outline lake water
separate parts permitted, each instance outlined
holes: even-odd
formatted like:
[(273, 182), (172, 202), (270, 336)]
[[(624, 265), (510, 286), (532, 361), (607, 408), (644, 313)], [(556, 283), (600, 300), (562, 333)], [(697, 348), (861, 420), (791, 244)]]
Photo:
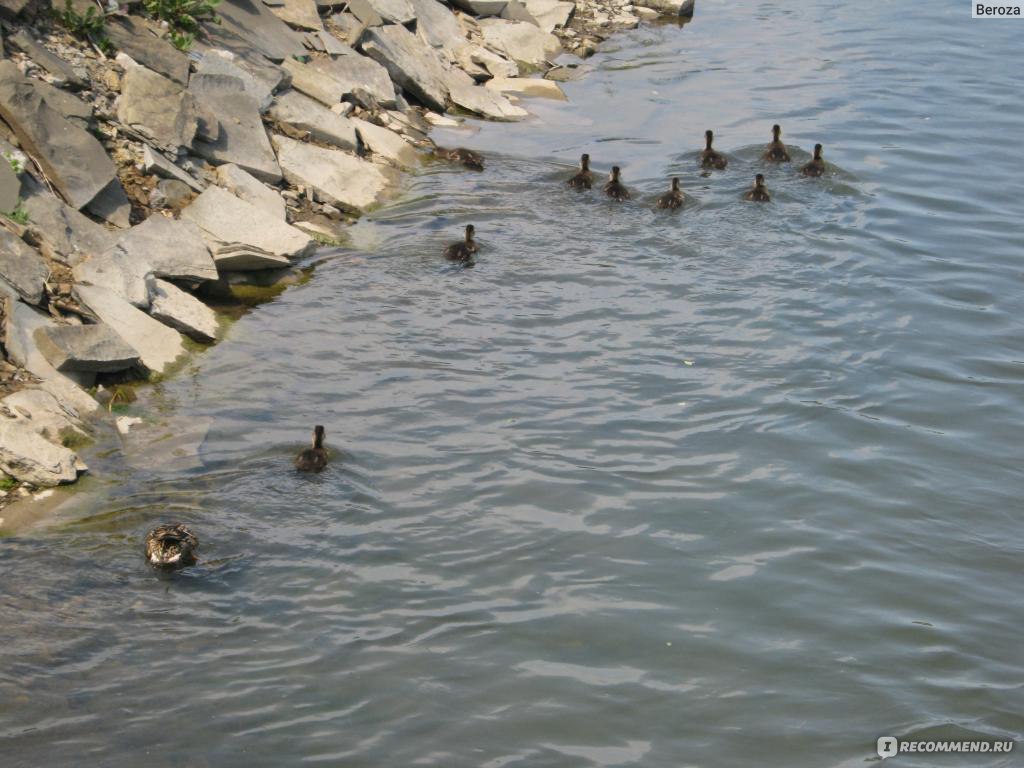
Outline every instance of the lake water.
[[(533, 125), (487, 125), (477, 134), (438, 137), (486, 151), (484, 173), (434, 166), (410, 181), (404, 197), (353, 229), (353, 246), (322, 258), (312, 279), (235, 323), (228, 338), (159, 390), (160, 417), (175, 434), (208, 425), (199, 465), (181, 470), (150, 456), (118, 456), (79, 507), (0, 544), (0, 763), (4, 766), (416, 766), (503, 768), (622, 766), (860, 766), (873, 759), (879, 735), (1019, 739), (1024, 731), (1021, 436), (1024, 429), (1022, 68), (1021, 23), (972, 20), (965, 2), (700, 2), (691, 25), (646, 26), (610, 40), (565, 104), (532, 100)], [(149, 571), (140, 555), (144, 531), (162, 520), (184, 520), (199, 532), (206, 564), (166, 579)], [(756, 160), (774, 121), (803, 156), (819, 140), (836, 174), (816, 181)], [(561, 186), (582, 151), (603, 171), (618, 162), (637, 199), (623, 206)], [(297, 476), (288, 467), (315, 422), (324, 424), (335, 461), (321, 476)], [(439, 251), (472, 221), (483, 249), (473, 270), (446, 265)], [(733, 159), (727, 171), (702, 177), (693, 160), (706, 127)], [(1021, 755), (900, 758), (898, 765), (1021, 765)], [(649, 206), (674, 173), (696, 202), (677, 214)], [(738, 201), (756, 171), (765, 170), (775, 201), (766, 207)]]

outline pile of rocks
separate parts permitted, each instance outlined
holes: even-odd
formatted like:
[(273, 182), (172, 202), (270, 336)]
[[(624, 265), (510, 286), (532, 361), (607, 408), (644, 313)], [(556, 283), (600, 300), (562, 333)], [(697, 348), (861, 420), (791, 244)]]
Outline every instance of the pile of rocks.
[[(187, 54), (171, 45), (167, 29), (149, 19), (120, 12), (106, 16), (106, 34), (118, 53), (110, 57), (55, 25), (47, 3), (0, 0), (0, 155), (0, 300), (5, 360), (0, 376), (0, 471), (19, 482), (38, 487), (71, 482), (84, 467), (72, 448), (90, 433), (90, 417), (102, 410), (88, 390), (103, 377), (163, 374), (185, 353), (184, 335), (204, 344), (216, 340), (219, 324), (214, 311), (196, 296), (248, 274), (287, 270), (321, 241), (336, 242), (346, 221), (383, 202), (399, 184), (399, 172), (417, 165), (431, 125), (455, 124), (446, 112), (513, 121), (528, 114), (516, 101), (523, 94), (563, 97), (555, 80), (575, 65), (554, 66), (566, 49), (585, 56), (614, 29), (635, 26), (643, 16), (688, 11), (678, 0), (643, 0), (653, 11), (623, 0), (453, 0), (453, 7), (431, 0), (225, 0)], [(72, 0), (72, 7), (83, 14), (92, 0)], [(546, 72), (553, 80), (527, 77)]]

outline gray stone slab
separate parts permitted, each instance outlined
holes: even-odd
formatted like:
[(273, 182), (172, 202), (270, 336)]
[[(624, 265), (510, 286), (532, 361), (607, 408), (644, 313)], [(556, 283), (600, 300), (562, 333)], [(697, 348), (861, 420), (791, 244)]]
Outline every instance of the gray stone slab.
[(249, 71), (246, 67), (236, 63), (235, 58), (230, 52), (216, 49), (205, 53), (197, 66), (197, 74), (220, 75), (225, 75), (238, 78), (242, 82), (243, 90), (255, 98), (262, 113), (268, 108), (273, 98), (273, 89), (281, 82), (279, 77), (275, 83), (272, 79), (258, 78)]
[(401, 25), (389, 25), (367, 31), (363, 44), (363, 50), (372, 58), (386, 68), (392, 80), (428, 107), (444, 112), (447, 104), (446, 72), (436, 51)]
[(115, 372), (138, 366), (140, 359), (138, 353), (107, 325), (101, 323), (90, 325), (59, 325), (40, 328), (34, 333), (39, 350), (58, 371)]
[(83, 128), (89, 127), (93, 113), (92, 105), (86, 102), (67, 91), (53, 86), (43, 81), (34, 81), (34, 85), (48, 105), (52, 107), (62, 115)]
[(284, 68), (290, 74), (292, 79), (291, 84), (294, 89), (328, 106), (328, 107), (340, 102), (345, 94), (345, 90), (341, 82), (332, 76), (321, 71), (306, 63), (290, 60), (283, 63)]
[(358, 118), (350, 120), (354, 125), (361, 141), (373, 154), (391, 164), (404, 169), (413, 168), (419, 164), (419, 156), (411, 144), (396, 133), (384, 127), (373, 124)]
[(351, 120), (337, 114), (314, 100), (295, 91), (288, 91), (277, 96), (268, 113), (276, 121), (309, 133), (313, 139), (352, 151), (358, 149), (355, 128)]
[(83, 209), (96, 216), (119, 228), (127, 228), (130, 224), (131, 204), (119, 179), (115, 177), (112, 181), (97, 194)]
[(151, 285), (151, 299), (150, 314), (159, 321), (202, 343), (211, 343), (216, 339), (218, 324), (215, 312), (197, 299), (171, 283), (161, 280), (154, 280)]
[(0, 277), (15, 290), (22, 299), (31, 304), (40, 304), (44, 291), (44, 284), (50, 272), (41, 256), (22, 240), (5, 229), (0, 228)]
[(148, 146), (143, 146), (143, 166), (146, 173), (153, 174), (166, 179), (173, 179), (185, 183), (196, 192), (200, 192), (204, 189), (205, 185), (180, 168), (165, 157)]
[(333, 57), (324, 57), (313, 60), (309, 65), (314, 69), (328, 75), (341, 84), (343, 99), (350, 99), (369, 107), (376, 105), (391, 109), (397, 104), (395, 89), (388, 71), (381, 64), (352, 50), (349, 54)]
[(77, 478), (79, 462), (77, 455), (67, 448), (50, 442), (41, 436), (29, 425), (21, 420), (0, 418), (0, 470), (20, 481), (36, 486), (49, 487), (72, 482)]
[(10, 213), (18, 206), (21, 193), (21, 181), (7, 160), (0, 155), (0, 213)]
[(48, 258), (72, 266), (80, 262), (86, 257), (100, 254), (110, 247), (116, 235), (65, 203), (38, 184), (26, 184), (23, 205), (29, 217), (28, 234), (33, 244)]
[(19, 391), (5, 397), (0, 402), (15, 420), (21, 421), (31, 428), (39, 435), (52, 442), (59, 443), (68, 430), (85, 437), (89, 434), (75, 412), (63, 406), (54, 395), (42, 388), (32, 388)]
[(416, 15), (412, 5), (408, 0), (365, 0), (381, 18), (387, 23), (407, 25), (416, 20)]
[(555, 36), (541, 30), (533, 24), (495, 19), (482, 19), (480, 25), (484, 40), (487, 45), (503, 53), (513, 60), (529, 68), (543, 67), (549, 61), (558, 56), (561, 51), (561, 45)]
[(198, 226), (193, 222), (154, 214), (145, 221), (124, 233), (111, 251), (120, 252), (130, 262), (143, 265), (143, 274), (151, 272), (156, 276), (198, 282), (218, 279), (218, 274), (205, 240)]
[(157, 36), (150, 25), (146, 20), (132, 16), (115, 16), (106, 17), (106, 34), (116, 48), (122, 51), (141, 64), (183, 86), (187, 85), (189, 72), (189, 58), (166, 40)]
[(282, 221), (286, 221), (286, 203), (279, 193), (269, 188), (257, 179), (233, 164), (225, 164), (217, 168), (218, 184), (239, 198), (265, 211), (273, 217)]
[(223, 0), (216, 8), (220, 23), (204, 22), (202, 26), (212, 45), (220, 46), (222, 42), (232, 47), (231, 38), (240, 38), (272, 61), (280, 61), (306, 53), (301, 34), (292, 30), (259, 0)]
[(451, 62), (455, 59), (458, 50), (469, 44), (464, 31), (453, 13), (444, 5), (436, 0), (409, 0), (416, 16), (416, 34), (432, 47), (443, 50)]
[(324, 29), (319, 16), (317, 6), (314, 0), (280, 0), (269, 7), (271, 12), (280, 19), (293, 27), (315, 31)]
[(123, 76), (117, 112), (119, 122), (137, 131), (157, 145), (175, 151), (180, 147), (191, 146), (197, 127), (196, 107), (193, 95), (180, 85), (158, 73), (141, 66), (127, 68)]
[(76, 88), (85, 88), (87, 84), (74, 70), (68, 62), (48, 49), (28, 34), (24, 29), (7, 38), (7, 42), (13, 45), (27, 55), (37, 64), (47, 70), (50, 74)]

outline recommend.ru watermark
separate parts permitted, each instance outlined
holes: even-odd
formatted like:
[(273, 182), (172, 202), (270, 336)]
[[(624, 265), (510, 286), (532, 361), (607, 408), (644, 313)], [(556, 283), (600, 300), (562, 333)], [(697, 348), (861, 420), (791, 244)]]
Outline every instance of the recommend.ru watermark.
[(997, 740), (987, 741), (964, 740), (960, 741), (949, 741), (901, 740), (893, 736), (883, 736), (877, 740), (877, 753), (883, 759), (894, 757), (899, 754), (922, 753), (933, 754), (950, 753), (1005, 754), (1011, 752), (1015, 744), (1012, 740), (1008, 741)]

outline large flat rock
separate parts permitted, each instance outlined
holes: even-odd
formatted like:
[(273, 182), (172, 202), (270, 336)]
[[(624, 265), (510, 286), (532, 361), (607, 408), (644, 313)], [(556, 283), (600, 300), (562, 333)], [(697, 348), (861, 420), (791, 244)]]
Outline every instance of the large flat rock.
[(0, 278), (13, 288), (23, 300), (31, 304), (39, 304), (43, 298), (44, 287), (49, 271), (42, 257), (32, 248), (23, 241), (5, 229), (0, 228)]
[(47, 104), (29, 80), (21, 76), (15, 64), (9, 60), (0, 62), (0, 115), (14, 131), (23, 149), (39, 161), (50, 180), (64, 198), (77, 209), (85, 207), (110, 184), (116, 181), (116, 169), (103, 147), (93, 135), (69, 121)]
[(91, 200), (84, 206), (84, 210), (110, 223), (119, 228), (127, 228), (130, 224), (131, 205), (126, 193), (119, 179), (115, 177)]
[(313, 69), (329, 76), (341, 85), (343, 99), (350, 99), (369, 107), (373, 107), (375, 103), (386, 108), (393, 108), (397, 102), (394, 86), (387, 69), (375, 60), (352, 51), (345, 55), (317, 58), (311, 61), (309, 66)]
[(500, 92), (478, 85), (463, 71), (453, 68), (449, 73), (448, 88), (451, 101), (466, 110), (490, 119), (502, 121), (512, 121), (521, 119), (527, 116), (527, 110), (513, 104)]
[(566, 96), (559, 85), (553, 81), (540, 78), (511, 78), (495, 77), (486, 83), (487, 88), (503, 93), (511, 93), (557, 100), (566, 100)]
[(450, 62), (454, 61), (459, 49), (469, 44), (464, 31), (453, 13), (444, 5), (436, 0), (409, 0), (417, 19), (416, 26), (416, 34), (432, 47), (444, 51)]
[(426, 106), (444, 112), (447, 105), (446, 71), (436, 51), (401, 25), (389, 25), (368, 30), (363, 42), (363, 50), (372, 58), (386, 68), (392, 79)]
[(143, 168), (145, 172), (159, 176), (165, 179), (177, 180), (185, 184), (195, 191), (200, 192), (204, 189), (205, 185), (147, 145), (143, 147)]
[(244, 59), (239, 59), (232, 53), (219, 49), (213, 49), (205, 53), (197, 65), (197, 74), (204, 75), (224, 75), (238, 78), (242, 83), (243, 90), (255, 98), (262, 113), (271, 105), (274, 91), (281, 79), (266, 75), (259, 77), (246, 67)]
[(244, 82), (238, 78), (226, 75), (197, 73), (191, 78), (189, 88), (200, 105), (218, 117), (221, 129), (219, 137), (215, 142), (195, 141), (194, 152), (216, 164), (234, 163), (264, 181), (275, 184), (281, 180), (281, 174), (260, 115), (260, 105), (252, 95), (246, 92)]
[(291, 182), (313, 188), (321, 199), (348, 210), (364, 211), (378, 204), (384, 200), (390, 187), (397, 181), (397, 175), (379, 166), (343, 152), (296, 141), (280, 136), (274, 136), (274, 142), (285, 178)]
[(288, 91), (277, 96), (268, 113), (272, 118), (278, 122), (309, 133), (311, 138), (346, 150), (355, 151), (357, 147), (357, 138), (354, 124), (350, 119), (336, 114), (318, 102), (296, 91)]
[(352, 118), (352, 122), (363, 144), (375, 155), (400, 168), (413, 168), (419, 164), (419, 156), (411, 144), (393, 131), (358, 118)]
[(151, 272), (156, 276), (198, 282), (218, 279), (218, 274), (209, 250), (198, 226), (193, 222), (186, 220), (177, 220), (155, 214), (140, 224), (130, 229), (121, 236), (112, 250), (124, 254), (125, 258), (145, 266), (146, 272)]
[[(281, 257), (298, 257), (310, 253), (314, 247), (313, 241), (299, 230), (283, 222), (268, 216), (263, 210), (218, 187), (211, 186), (195, 199), (182, 213), (183, 218), (193, 221), (206, 233), (208, 241), (224, 244), (239, 243)], [(211, 247), (219, 267), (218, 249)]]
[(508, 21), (500, 19), (482, 19), (479, 23), (486, 44), (527, 68), (532, 69), (544, 67), (547, 62), (557, 57), (561, 51), (561, 45), (556, 37), (532, 24), (525, 22)]
[(21, 194), (21, 183), (19, 178), (12, 168), (9, 162), (2, 162), (0, 165), (0, 213), (9, 213), (14, 211), (18, 204)]
[(287, 24), (275, 16), (261, 0), (222, 0), (215, 9), (221, 23), (204, 22), (202, 26), (208, 38), (214, 46), (235, 48), (234, 40), (240, 39), (273, 61), (280, 61), (306, 53), (301, 34), (290, 29)]
[(76, 287), (79, 299), (129, 345), (137, 351), (143, 366), (152, 372), (161, 373), (179, 357), (185, 350), (179, 333), (149, 316), (113, 292), (99, 286), (87, 286), (81, 285)]
[(210, 343), (215, 340), (218, 326), (215, 312), (197, 299), (171, 283), (161, 280), (154, 280), (151, 286), (151, 302), (150, 313), (152, 317), (200, 342)]
[(25, 424), (38, 434), (51, 442), (59, 443), (68, 431), (83, 436), (88, 436), (88, 432), (76, 413), (66, 408), (49, 392), (41, 388), (30, 388), (13, 393), (0, 401), (12, 418)]
[(286, 205), (282, 196), (277, 192), (269, 188), (254, 177), (232, 163), (220, 166), (217, 170), (218, 184), (243, 200), (265, 211), (274, 218), (282, 221), (286, 221)]
[(41, 436), (27, 423), (21, 419), (0, 418), (0, 470), (20, 481), (37, 486), (49, 487), (72, 482), (77, 478), (79, 462), (77, 455), (71, 450), (50, 442)]
[(340, 102), (345, 94), (345, 90), (342, 83), (332, 76), (321, 71), (303, 62), (288, 60), (282, 64), (292, 78), (292, 88), (328, 106), (332, 106)]
[(141, 64), (183, 86), (187, 85), (189, 72), (189, 58), (166, 40), (159, 37), (155, 34), (152, 26), (145, 20), (138, 17), (110, 15), (106, 19), (106, 33), (111, 42), (119, 49)]
[(293, 27), (315, 31), (323, 30), (323, 25), (319, 15), (315, 0), (278, 0), (270, 6), (271, 12), (280, 19)]
[(121, 337), (106, 325), (100, 324), (75, 326), (69, 325), (47, 326), (36, 331), (35, 336), (38, 348), (51, 364), (59, 371), (115, 372), (134, 367), (141, 361), (135, 349), (126, 344)]
[(191, 145), (197, 129), (197, 118), (194, 97), (179, 84), (143, 66), (134, 66), (127, 69), (123, 77), (117, 112), (119, 122), (135, 129), (156, 144), (172, 151)]
[(575, 3), (562, 0), (522, 0), (528, 12), (536, 21), (539, 28), (543, 31), (551, 33), (555, 28), (565, 27), (575, 10)]
[(386, 23), (405, 25), (409, 24), (416, 19), (416, 14), (412, 4), (407, 0), (365, 0)]

